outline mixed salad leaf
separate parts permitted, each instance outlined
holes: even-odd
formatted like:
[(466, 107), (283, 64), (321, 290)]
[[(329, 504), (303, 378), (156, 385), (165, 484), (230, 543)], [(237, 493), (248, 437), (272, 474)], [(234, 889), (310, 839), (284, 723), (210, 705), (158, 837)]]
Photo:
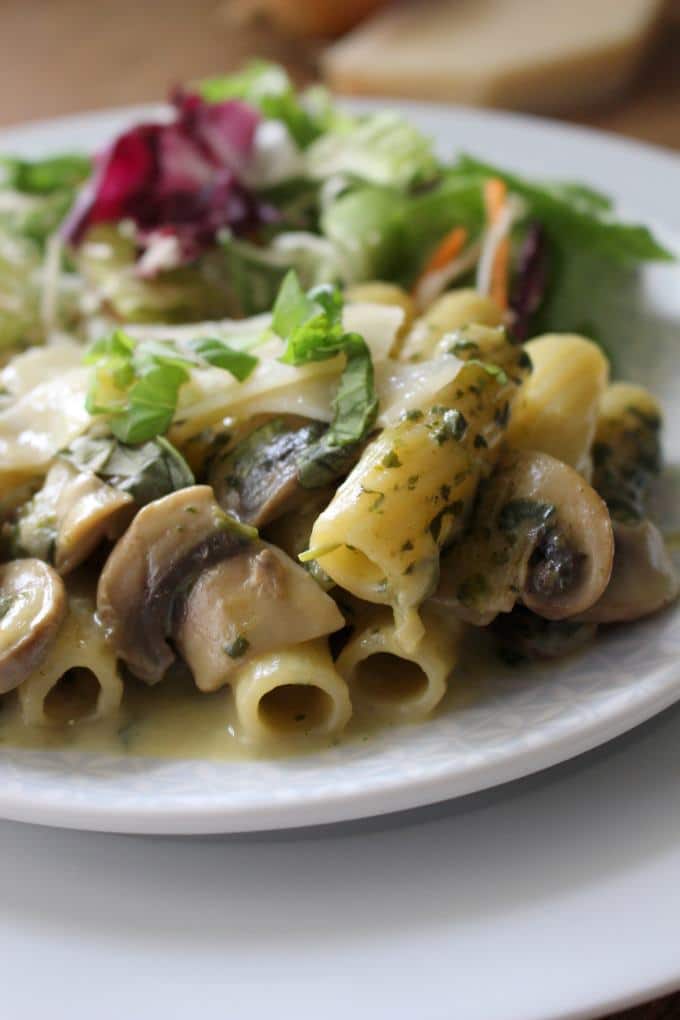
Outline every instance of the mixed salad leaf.
[[(66, 290), (99, 297), (99, 312), (120, 321), (188, 322), (269, 311), (287, 273), (294, 269), (303, 290), (321, 284), (347, 285), (378, 278), (412, 289), (418, 300), (453, 285), (472, 285), (489, 292), (501, 266), (518, 340), (540, 329), (574, 329), (589, 324), (589, 307), (573, 300), (575, 271), (586, 265), (591, 285), (602, 293), (617, 287), (640, 262), (673, 258), (645, 226), (618, 222), (609, 198), (581, 184), (531, 181), (465, 153), (450, 163), (437, 158), (430, 140), (396, 111), (351, 115), (318, 87), (297, 92), (283, 68), (258, 60), (236, 74), (200, 80), (174, 93), (167, 118), (130, 127), (94, 158), (68, 153), (36, 161), (7, 157), (0, 163), (0, 346), (37, 341), (67, 315), (73, 327), (73, 301), (61, 301)], [(43, 305), (45, 243), (59, 225), (67, 249), (46, 285), (58, 291), (56, 322), (46, 321)], [(489, 180), (501, 183), (507, 197), (491, 216), (487, 192)], [(447, 239), (459, 229), (462, 250), (446, 264)], [(600, 322), (590, 324), (606, 347), (611, 344)], [(150, 371), (141, 390), (156, 384)], [(436, 268), (422, 291), (423, 275)]]

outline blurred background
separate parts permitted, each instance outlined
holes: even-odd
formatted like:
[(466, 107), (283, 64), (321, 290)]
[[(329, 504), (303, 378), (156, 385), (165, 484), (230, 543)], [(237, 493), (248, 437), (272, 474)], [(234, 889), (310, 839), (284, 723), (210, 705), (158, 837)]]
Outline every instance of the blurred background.
[(680, 0), (411, 0), (141, 0), (0, 0), (3, 52), (0, 68), (0, 125), (73, 112), (160, 99), (177, 82), (234, 69), (253, 55), (281, 61), (299, 84), (323, 78), (340, 92), (428, 98), (545, 113), (680, 149)]

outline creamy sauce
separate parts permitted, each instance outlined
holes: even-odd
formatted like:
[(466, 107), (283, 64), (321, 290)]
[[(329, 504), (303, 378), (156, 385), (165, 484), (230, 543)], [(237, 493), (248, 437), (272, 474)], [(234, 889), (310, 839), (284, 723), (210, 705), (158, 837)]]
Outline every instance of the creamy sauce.
[[(270, 747), (248, 745), (237, 733), (231, 692), (227, 687), (213, 694), (201, 694), (187, 677), (174, 677), (152, 687), (128, 679), (122, 705), (117, 717), (94, 722), (79, 722), (63, 726), (43, 727), (28, 727), (23, 723), (16, 695), (8, 695), (0, 703), (0, 745), (33, 749), (93, 751), (106, 754), (186, 759), (240, 760), (287, 757), (311, 752), (342, 743), (369, 739), (377, 731), (392, 727), (377, 719), (353, 717), (342, 737), (322, 738), (299, 735), (284, 741), (278, 739)], [(487, 657), (477, 650), (467, 652), (437, 713), (456, 711), (475, 700), (480, 670), (493, 668)]]

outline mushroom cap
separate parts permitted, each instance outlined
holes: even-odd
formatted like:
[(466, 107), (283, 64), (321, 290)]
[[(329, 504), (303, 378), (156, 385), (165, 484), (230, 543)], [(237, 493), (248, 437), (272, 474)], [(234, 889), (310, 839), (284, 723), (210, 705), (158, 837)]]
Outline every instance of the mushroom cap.
[(291, 424), (280, 418), (276, 418), (258, 427), (227, 454), (216, 459), (209, 472), (209, 479), (219, 503), (225, 511), (233, 513), (240, 520), (259, 528), (281, 516), (305, 498), (306, 493), (298, 479), (298, 463), (302, 455), (318, 440), (326, 428), (320, 423), (299, 420)]
[(597, 602), (580, 615), (579, 619), (599, 623), (619, 622), (638, 619), (656, 612), (676, 599), (680, 590), (680, 581), (660, 532), (652, 522), (646, 519), (632, 524), (614, 521), (613, 525), (615, 549), (613, 568), (608, 586)]
[(176, 655), (168, 643), (176, 602), (201, 573), (216, 563), (247, 548), (251, 540), (251, 532), (221, 510), (209, 486), (198, 485), (185, 488), (148, 504), (136, 516), (130, 526), (114, 547), (100, 576), (97, 592), (97, 611), (111, 644), (135, 675), (149, 683), (159, 682)]
[(10, 562), (0, 566), (0, 693), (5, 693), (17, 687), (38, 667), (56, 637), (67, 610), (67, 596), (62, 580), (52, 567), (38, 559), (29, 558)]
[(613, 549), (611, 521), (604, 502), (573, 468), (547, 454), (523, 450), (507, 452), (498, 463), (495, 472), (485, 484), (476, 507), (471, 529), (442, 559), (440, 581), (432, 601), (446, 607), (458, 617), (477, 626), (486, 626), (500, 613), (508, 613), (519, 600), (544, 619), (563, 619), (583, 610), (597, 600), (605, 588), (611, 572)]
[(91, 473), (81, 473), (75, 475), (65, 486), (57, 502), (57, 534), (54, 560), (56, 569), (63, 575), (70, 572), (86, 560), (103, 539), (115, 540), (122, 532), (132, 519), (136, 506), (131, 496), (110, 486)]
[(342, 628), (346, 622), (333, 599), (325, 593), (307, 572), (277, 547), (258, 541), (237, 555), (215, 565), (201, 575), (186, 598), (181, 618), (174, 632), (180, 652), (193, 671), (196, 684), (201, 690), (214, 691), (228, 681), (229, 675), (252, 656), (317, 638)]
[(520, 454), (520, 463), (525, 469), (524, 495), (554, 505), (557, 511), (557, 527), (567, 544), (578, 556), (578, 563), (573, 581), (564, 591), (543, 592), (534, 585), (531, 565), (522, 592), (522, 601), (530, 610), (547, 619), (559, 620), (581, 613), (595, 602), (605, 590), (611, 574), (614, 550), (612, 525), (605, 503), (579, 473), (568, 465), (546, 454)]

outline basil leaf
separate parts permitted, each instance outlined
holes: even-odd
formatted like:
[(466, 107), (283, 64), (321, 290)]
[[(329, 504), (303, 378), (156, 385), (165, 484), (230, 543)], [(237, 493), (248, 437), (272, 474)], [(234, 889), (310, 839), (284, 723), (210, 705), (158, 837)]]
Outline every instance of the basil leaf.
[(160, 436), (139, 446), (128, 445), (120, 442), (113, 436), (93, 436), (85, 435), (75, 440), (60, 456), (75, 466), (79, 471), (92, 472), (112, 487), (130, 494), (141, 507), (172, 492), (194, 484), (194, 476), (185, 460), (173, 445)]
[(310, 300), (301, 288), (297, 274), (291, 270), (285, 276), (277, 296), (272, 312), (272, 328), (282, 339), (287, 339), (314, 315), (315, 309), (314, 303)]
[(137, 343), (122, 330), (116, 330), (109, 336), (94, 343), (85, 354), (85, 363), (95, 366), (86, 400), (86, 408), (92, 415), (108, 415), (112, 433), (123, 442), (131, 444), (141, 443), (167, 431), (174, 417), (180, 388), (190, 378), (189, 368), (209, 364), (225, 369), (241, 382), (251, 373), (258, 359), (246, 352), (233, 349), (220, 340), (208, 338), (189, 343), (187, 351), (169, 341), (148, 340)]
[(148, 368), (144, 373), (130, 388), (127, 393), (127, 408), (112, 415), (110, 424), (111, 430), (116, 437), (127, 443), (140, 443), (166, 432), (171, 425), (177, 404), (179, 390), (182, 384), (190, 378), (187, 370), (176, 365), (160, 363)]
[(305, 452), (298, 465), (298, 476), (302, 487), (312, 488), (327, 484), (345, 472), (356, 458), (358, 446), (370, 432), (376, 420), (378, 408), (371, 352), (362, 336), (356, 333), (342, 332), (342, 295), (338, 288), (323, 286), (304, 293), (294, 272), (290, 272), (284, 281), (275, 307), (273, 325), (277, 333), (287, 340), (287, 347), (280, 360), (291, 365), (301, 365), (345, 354), (346, 362), (333, 404), (333, 419), (327, 432)]
[(226, 370), (240, 382), (248, 378), (258, 363), (257, 357), (246, 352), (237, 350), (220, 340), (213, 338), (206, 338), (193, 341), (189, 344), (190, 349), (204, 361), (213, 366)]

